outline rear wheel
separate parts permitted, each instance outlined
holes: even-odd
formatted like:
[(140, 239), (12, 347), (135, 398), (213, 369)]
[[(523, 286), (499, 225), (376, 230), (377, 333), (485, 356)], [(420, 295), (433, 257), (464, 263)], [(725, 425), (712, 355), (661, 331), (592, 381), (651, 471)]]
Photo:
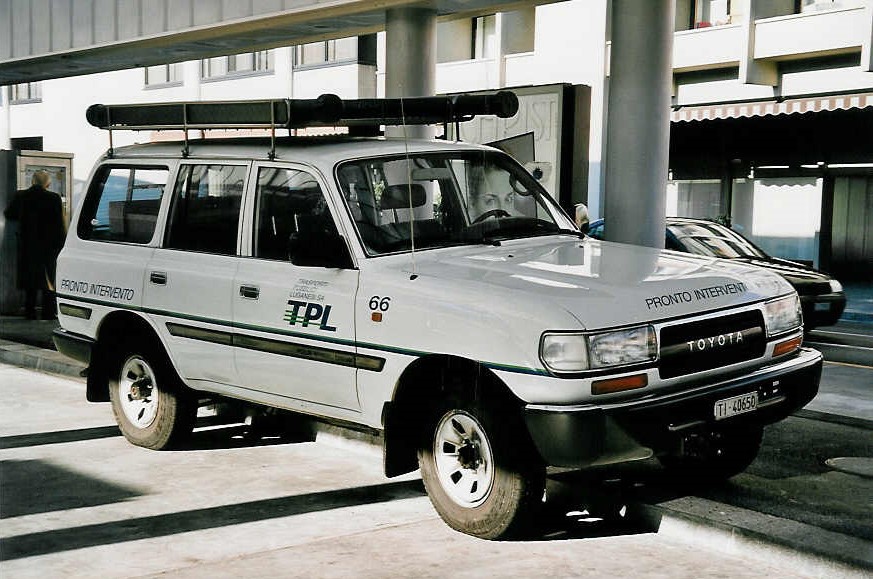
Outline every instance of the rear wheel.
[(663, 456), (659, 459), (671, 474), (686, 484), (710, 485), (722, 482), (744, 471), (755, 459), (759, 451), (763, 434), (763, 427), (750, 427), (743, 429), (722, 430), (688, 437), (684, 440), (683, 453)]
[(197, 402), (179, 379), (163, 351), (149, 343), (121, 347), (110, 374), (109, 392), (113, 411), (117, 423), (123, 434), (132, 444), (156, 450), (165, 449), (181, 441), (191, 433), (196, 418)]
[(498, 413), (498, 409), (484, 408), (461, 402), (444, 405), (431, 425), (419, 451), (419, 462), (424, 483), (432, 503), (441, 517), (450, 527), (467, 534), (488, 539), (500, 538), (519, 533), (540, 505), (545, 486), (545, 467), (530, 445), (521, 421)]

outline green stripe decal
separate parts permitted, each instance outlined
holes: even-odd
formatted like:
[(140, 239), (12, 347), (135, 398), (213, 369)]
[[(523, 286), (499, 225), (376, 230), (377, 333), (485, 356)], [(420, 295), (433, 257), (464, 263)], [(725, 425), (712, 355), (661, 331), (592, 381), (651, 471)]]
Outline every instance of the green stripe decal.
[[(434, 353), (386, 345), (313, 335), (306, 333), (234, 322), (158, 309), (135, 306), (65, 294), (56, 294), (59, 298), (139, 312), (226, 327), (238, 330), (248, 330), (327, 343), (342, 346), (366, 349), (414, 357), (423, 357)], [(228, 345), (226, 336), (231, 337), (231, 343), (240, 347), (248, 347), (241, 343), (237, 343), (237, 339), (261, 340), (267, 342), (274, 341), (241, 334), (184, 326), (168, 321), (167, 326), (171, 334), (216, 343)], [(484, 367), (494, 370), (520, 374), (540, 376), (551, 376), (545, 369), (530, 368), (482, 361)], [(384, 366), (384, 359), (359, 354), (341, 353), (356, 356), (355, 367), (369, 370), (380, 371)], [(172, 333), (171, 324), (176, 331), (191, 332), (196, 329), (204, 332), (201, 336), (197, 337)], [(302, 345), (293, 345), (302, 348), (316, 348)], [(330, 363), (341, 363), (338, 358)], [(340, 352), (339, 351), (323, 349), (327, 352)], [(287, 342), (275, 342), (280, 345)]]

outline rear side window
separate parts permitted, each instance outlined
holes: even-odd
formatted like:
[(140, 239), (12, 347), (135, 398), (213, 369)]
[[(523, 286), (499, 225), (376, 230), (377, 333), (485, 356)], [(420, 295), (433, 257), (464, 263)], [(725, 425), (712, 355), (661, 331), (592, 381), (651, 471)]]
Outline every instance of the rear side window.
[(153, 237), (161, 202), (170, 171), (165, 167), (137, 167), (103, 166), (94, 181), (78, 225), (78, 235), (84, 239), (147, 244)]
[(211, 165), (188, 165), (181, 167), (175, 186), (171, 214), (165, 247), (170, 248), (226, 255), (236, 255), (236, 250), (241, 202), (248, 167), (239, 165)]

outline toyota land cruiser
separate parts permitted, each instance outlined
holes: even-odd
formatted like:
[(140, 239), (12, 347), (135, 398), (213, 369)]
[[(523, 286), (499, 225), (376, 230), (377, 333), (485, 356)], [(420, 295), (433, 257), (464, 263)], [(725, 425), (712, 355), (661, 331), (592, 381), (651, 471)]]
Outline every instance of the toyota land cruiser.
[[(59, 351), (88, 363), (87, 400), (110, 401), (118, 426), (131, 443), (153, 449), (168, 448), (192, 432), (198, 401), (233, 398), (382, 434), (385, 474), (393, 477), (419, 468), (433, 505), (450, 527), (478, 537), (497, 538), (518, 531), (543, 500), (546, 466), (580, 468), (658, 457), (664, 465), (704, 479), (727, 478), (745, 469), (758, 453), (763, 426), (781, 419), (810, 401), (818, 390), (821, 354), (801, 347), (803, 332), (799, 297), (784, 279), (762, 269), (715, 259), (593, 240), (584, 236), (539, 183), (512, 158), (490, 147), (454, 142), (362, 137), (277, 137), (274, 130), (318, 125), (349, 126), (352, 134), (374, 124), (463, 120), (474, 114), (513, 115), (518, 104), (511, 92), (488, 96), (344, 102), (329, 95), (310, 101), (101, 106), (88, 109), (92, 125), (111, 130), (181, 129), (185, 139), (112, 149), (97, 163), (59, 259), (56, 280), (61, 326), (55, 337)], [(189, 129), (267, 128), (267, 137), (187, 140)]]

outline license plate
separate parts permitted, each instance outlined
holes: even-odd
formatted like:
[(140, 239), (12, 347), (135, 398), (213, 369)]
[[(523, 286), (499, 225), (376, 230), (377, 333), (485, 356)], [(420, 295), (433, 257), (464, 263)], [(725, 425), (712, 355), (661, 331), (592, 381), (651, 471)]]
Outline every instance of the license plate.
[(814, 307), (815, 311), (829, 311), (831, 306), (831, 304), (826, 302), (822, 303), (815, 303)]
[(758, 405), (758, 391), (749, 393), (717, 401), (714, 405), (714, 416), (716, 421), (756, 410)]

